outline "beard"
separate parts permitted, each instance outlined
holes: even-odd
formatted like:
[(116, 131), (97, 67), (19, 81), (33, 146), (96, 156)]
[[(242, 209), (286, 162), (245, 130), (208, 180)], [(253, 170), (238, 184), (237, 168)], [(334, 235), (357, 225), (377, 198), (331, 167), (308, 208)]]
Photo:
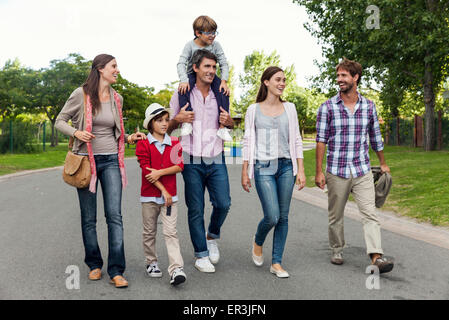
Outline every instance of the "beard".
[(341, 88), (340, 86), (340, 92), (345, 93), (346, 93), (352, 90), (352, 89), (354, 85), (351, 83), (344, 82), (346, 83), (344, 83), (346, 86), (346, 88)]

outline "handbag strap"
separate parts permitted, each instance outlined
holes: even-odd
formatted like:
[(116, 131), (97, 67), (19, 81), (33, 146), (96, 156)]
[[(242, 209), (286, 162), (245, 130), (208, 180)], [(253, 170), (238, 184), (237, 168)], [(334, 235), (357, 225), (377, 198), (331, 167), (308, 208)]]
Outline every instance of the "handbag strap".
[[(83, 111), (84, 127), (86, 124), (86, 110), (87, 96), (83, 89), (84, 103)], [(72, 150), (74, 141), (74, 137), (72, 135), (69, 139), (68, 148), (69, 152), (70, 151)]]

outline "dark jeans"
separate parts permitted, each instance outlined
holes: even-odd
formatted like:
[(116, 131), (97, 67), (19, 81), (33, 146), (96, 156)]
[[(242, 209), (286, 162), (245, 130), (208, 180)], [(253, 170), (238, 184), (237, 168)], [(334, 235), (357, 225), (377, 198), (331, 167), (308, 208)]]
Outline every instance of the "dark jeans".
[(266, 238), (269, 231), (274, 228), (272, 252), (272, 264), (281, 263), (288, 231), (288, 217), (295, 179), (293, 172), (292, 160), (284, 158), (267, 161), (261, 161), (257, 160), (255, 165), (254, 176), (256, 188), (262, 206), (264, 217), (260, 222), (257, 229), (255, 240), (257, 245), (262, 246)]
[(230, 191), (228, 174), (223, 152), (214, 162), (209, 158), (205, 161), (184, 153), (185, 164), (182, 173), (185, 184), (185, 199), (188, 210), (188, 221), (191, 240), (194, 248), (195, 256), (199, 258), (209, 256), (206, 241), (204, 219), (204, 207), (205, 203), (204, 198), (205, 188), (207, 188), (213, 208), (208, 229), (208, 235), (212, 238), (216, 239), (220, 238), (220, 230), (225, 220), (231, 204)]
[[(108, 263), (108, 274), (112, 278), (118, 275), (122, 275), (125, 270), (125, 260), (123, 234), (123, 226), (121, 212), (122, 182), (118, 162), (118, 154), (111, 155), (94, 155), (95, 159), (97, 175), (97, 187), (99, 180), (102, 189), (106, 221), (108, 228), (108, 242), (109, 246)], [(91, 193), (88, 188), (78, 189), (77, 188), (81, 212), (81, 221), (83, 241), (85, 249), (85, 263), (89, 266), (90, 270), (97, 268), (102, 268), (103, 262), (97, 239), (96, 225), (97, 219), (97, 193)]]
[[(219, 91), (219, 88), (221, 83), (221, 79), (217, 76), (215, 76), (211, 85), (211, 88), (216, 98), (219, 111), (221, 113), (220, 106), (224, 109), (229, 113), (229, 96), (226, 95)], [(193, 110), (191, 106), (190, 99), (190, 91), (186, 91), (184, 95), (179, 94), (179, 102), (181, 109), (188, 101), (189, 105), (186, 109), (188, 112)], [(192, 73), (188, 75), (189, 77), (189, 84), (191, 90), (195, 86), (196, 80), (196, 73)]]

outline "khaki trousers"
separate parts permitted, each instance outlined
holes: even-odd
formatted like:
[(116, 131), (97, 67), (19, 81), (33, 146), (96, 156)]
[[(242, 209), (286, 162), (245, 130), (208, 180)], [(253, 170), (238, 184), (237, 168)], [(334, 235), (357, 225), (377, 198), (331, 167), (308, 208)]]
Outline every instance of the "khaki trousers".
[(173, 203), (170, 216), (166, 216), (166, 206), (150, 202), (142, 203), (143, 231), (143, 246), (147, 264), (149, 264), (158, 260), (156, 252), (156, 237), (158, 216), (161, 215), (161, 219), (163, 226), (163, 233), (168, 253), (169, 263), (168, 271), (170, 276), (176, 268), (183, 268), (183, 261), (180, 250), (179, 239), (178, 239), (176, 226), (177, 220), (177, 203)]
[(352, 193), (362, 217), (362, 221), (367, 254), (376, 253), (383, 254), (381, 246), (381, 236), (380, 225), (375, 210), (375, 192), (373, 178), (371, 171), (360, 177), (346, 179), (333, 175), (328, 172), (326, 174), (326, 179), (328, 190), (328, 202), (329, 224), (328, 230), (330, 246), (334, 253), (341, 253), (345, 244), (344, 235), (344, 226), (343, 222), (344, 214), (344, 209), (350, 193)]

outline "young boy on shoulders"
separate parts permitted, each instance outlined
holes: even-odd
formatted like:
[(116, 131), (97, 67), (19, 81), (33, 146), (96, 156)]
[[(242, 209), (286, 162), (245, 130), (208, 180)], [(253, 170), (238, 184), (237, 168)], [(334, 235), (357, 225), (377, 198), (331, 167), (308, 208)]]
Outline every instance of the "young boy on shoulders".
[[(190, 92), (195, 85), (196, 77), (193, 68), (192, 58), (195, 52), (200, 49), (204, 49), (212, 52), (217, 56), (219, 65), (221, 70), (221, 75), (222, 79), (215, 75), (211, 87), (217, 101), (219, 112), (221, 107), (229, 113), (229, 98), (230, 90), (227, 85), (227, 81), (229, 76), (229, 67), (223, 50), (221, 46), (215, 39), (218, 34), (216, 22), (211, 18), (207, 16), (201, 16), (196, 18), (193, 24), (194, 34), (195, 38), (186, 44), (180, 57), (177, 66), (178, 74), (180, 79), (180, 83), (178, 88), (179, 96), (179, 104), (182, 107), (189, 103), (186, 111), (192, 111), (189, 98)], [(216, 135), (225, 141), (233, 141), (228, 129), (219, 123), (219, 129)], [(181, 130), (181, 136), (189, 135), (193, 131), (192, 123), (183, 123)]]

